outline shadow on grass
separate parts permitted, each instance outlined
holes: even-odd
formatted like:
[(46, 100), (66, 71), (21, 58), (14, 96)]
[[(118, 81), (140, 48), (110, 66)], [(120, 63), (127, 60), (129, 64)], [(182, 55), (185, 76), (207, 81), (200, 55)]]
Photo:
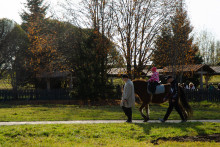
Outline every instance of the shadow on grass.
[[(134, 125), (138, 125), (138, 126), (143, 128), (143, 129), (146, 134), (150, 134), (151, 127), (152, 128), (167, 128), (171, 127), (175, 129), (181, 129), (181, 131), (186, 132), (190, 131), (188, 129), (190, 128), (196, 131), (199, 135), (203, 135), (207, 134), (206, 130), (199, 127), (197, 126), (205, 125), (201, 122), (186, 122), (184, 123), (142, 123), (144, 124), (137, 123)], [(148, 127), (146, 128), (145, 126), (147, 125)]]
[[(155, 144), (153, 145), (158, 145), (159, 140), (168, 141), (181, 141), (179, 142), (189, 141), (193, 142), (194, 141), (219, 141), (220, 139), (216, 140), (220, 135), (219, 133), (215, 133), (210, 135), (208, 132), (209, 129), (205, 129), (201, 126), (206, 124), (202, 123), (203, 122), (186, 122), (184, 123), (146, 123), (142, 124), (136, 123), (134, 124), (142, 128), (146, 136), (150, 136), (151, 140), (151, 143)], [(160, 131), (154, 132), (155, 127), (158, 131), (158, 127)], [(214, 125), (215, 125), (215, 123), (211, 124)]]

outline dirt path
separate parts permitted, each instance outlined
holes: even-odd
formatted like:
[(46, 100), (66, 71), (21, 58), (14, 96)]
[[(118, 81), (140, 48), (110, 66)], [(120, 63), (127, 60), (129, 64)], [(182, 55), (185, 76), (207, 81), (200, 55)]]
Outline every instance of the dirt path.
[[(92, 124), (109, 123), (125, 123), (125, 120), (81, 120), (77, 121), (38, 121), (22, 122), (0, 122), (0, 126), (11, 125), (27, 125), (44, 124)], [(220, 120), (189, 120), (186, 122), (213, 122), (220, 123)], [(167, 123), (180, 123), (180, 120), (169, 120), (167, 121), (165, 122)], [(160, 121), (158, 120), (152, 120), (148, 121), (148, 123), (160, 123)], [(133, 123), (144, 123), (143, 120), (133, 120)]]

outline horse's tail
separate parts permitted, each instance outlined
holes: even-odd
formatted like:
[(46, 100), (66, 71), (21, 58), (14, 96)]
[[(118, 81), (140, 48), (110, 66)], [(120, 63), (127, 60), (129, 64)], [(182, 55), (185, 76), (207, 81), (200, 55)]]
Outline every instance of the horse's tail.
[(186, 117), (191, 117), (193, 115), (193, 111), (191, 107), (188, 102), (187, 97), (186, 99), (185, 93), (182, 87), (180, 86), (179, 85), (180, 95), (180, 101), (183, 108), (186, 113)]

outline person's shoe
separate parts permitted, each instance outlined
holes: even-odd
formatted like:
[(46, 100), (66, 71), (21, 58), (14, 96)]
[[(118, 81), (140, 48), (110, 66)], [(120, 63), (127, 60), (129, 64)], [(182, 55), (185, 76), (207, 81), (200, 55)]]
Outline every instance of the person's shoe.
[(129, 123), (132, 123), (132, 120), (128, 120), (125, 122)]
[(159, 117), (159, 120), (163, 123), (166, 121), (164, 119), (160, 119)]
[(181, 123), (187, 122), (187, 120), (182, 120)]

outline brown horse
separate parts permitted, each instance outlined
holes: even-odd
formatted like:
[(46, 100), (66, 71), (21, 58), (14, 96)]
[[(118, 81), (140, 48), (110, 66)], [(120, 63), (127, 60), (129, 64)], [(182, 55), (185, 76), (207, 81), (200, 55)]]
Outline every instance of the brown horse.
[[(142, 80), (133, 80), (134, 88), (135, 92), (141, 100), (142, 102), (141, 106), (139, 109), (139, 110), (141, 114), (144, 119), (144, 122), (147, 122), (149, 119), (149, 104), (152, 103), (159, 104), (164, 103), (163, 98), (170, 92), (171, 88), (170, 84), (164, 84), (165, 88), (165, 93), (157, 94), (152, 95), (147, 92), (148, 83), (146, 81)], [(184, 92), (181, 86), (179, 86), (179, 98), (180, 96), (178, 103), (180, 106), (186, 119), (191, 115), (192, 115), (192, 110), (186, 99)], [(143, 114), (143, 107), (144, 109), (145, 107), (147, 116)]]

